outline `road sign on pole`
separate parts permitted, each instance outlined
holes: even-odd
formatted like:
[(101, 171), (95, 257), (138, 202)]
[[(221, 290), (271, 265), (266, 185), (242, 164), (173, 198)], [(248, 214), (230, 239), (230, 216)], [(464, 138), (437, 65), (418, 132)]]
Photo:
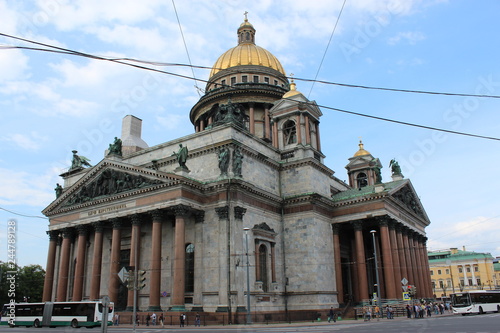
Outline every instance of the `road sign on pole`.
[(404, 292), (402, 293), (403, 297), (403, 300), (406, 301), (410, 301), (411, 299), (411, 298), (408, 292)]
[(405, 278), (404, 277), (401, 281), (402, 285), (405, 286), (408, 284), (408, 280)]
[(126, 268), (125, 267), (121, 267), (123, 268), (119, 271), (118, 275), (120, 279), (123, 282), (121, 283), (126, 283), (126, 281), (128, 277), (128, 272)]

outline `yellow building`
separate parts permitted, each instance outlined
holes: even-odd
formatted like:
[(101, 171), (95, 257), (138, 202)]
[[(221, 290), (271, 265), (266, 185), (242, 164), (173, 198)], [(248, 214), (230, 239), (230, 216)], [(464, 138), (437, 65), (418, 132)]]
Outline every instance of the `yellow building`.
[(466, 290), (495, 289), (496, 285), (499, 281), (496, 277), (493, 263), (494, 257), (489, 253), (482, 253), (466, 251), (465, 246), (462, 251), (457, 248), (453, 248), (444, 251), (428, 252), (428, 256), (430, 268), (431, 279), (433, 291), (436, 298), (446, 298), (452, 293)]
[(495, 287), (495, 289), (500, 289), (500, 257), (496, 257), (494, 260), (493, 264), (494, 268), (494, 275), (493, 279)]

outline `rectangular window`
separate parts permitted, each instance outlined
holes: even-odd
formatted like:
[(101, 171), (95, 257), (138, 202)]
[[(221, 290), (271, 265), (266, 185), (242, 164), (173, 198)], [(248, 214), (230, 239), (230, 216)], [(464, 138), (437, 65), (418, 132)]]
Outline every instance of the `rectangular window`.
[(270, 80), (269, 77), (265, 77), (264, 80), (265, 83), (268, 84), (269, 84)]
[(259, 76), (253, 76), (253, 82), (255, 83), (259, 83)]
[(459, 273), (463, 273), (463, 268), (461, 267), (458, 268), (459, 272)]
[(231, 86), (234, 86), (236, 83), (236, 77), (231, 77)]
[(221, 83), (222, 86), (225, 86), (226, 84), (226, 80), (222, 80)]
[(472, 272), (471, 271), (470, 267), (466, 267), (466, 271), (468, 272)]
[(479, 272), (479, 267), (478, 266), (474, 266), (474, 270), (475, 272)]
[(442, 290), (444, 286), (444, 283), (441, 279), (439, 282), (439, 285)]
[(430, 275), (434, 275), (434, 271), (431, 270)]
[(442, 274), (442, 272), (439, 268), (437, 274), (440, 275)]
[(248, 76), (244, 75), (243, 77), (242, 75), (242, 82), (244, 83), (248, 82)]
[(276, 80), (274, 80), (274, 85), (278, 85), (278, 81)]
[(447, 273), (445, 274), (450, 274), (450, 270), (448, 269), (447, 268), (445, 272)]
[(451, 288), (452, 286), (451, 282), (449, 279), (447, 282), (447, 287)]
[(464, 280), (460, 280), (460, 284), (462, 287), (466, 284), (464, 284)]
[(481, 280), (480, 279), (476, 279), (478, 280), (476, 281), (478, 286), (481, 286)]
[(469, 285), (473, 285), (472, 279), (468, 279), (468, 283)]

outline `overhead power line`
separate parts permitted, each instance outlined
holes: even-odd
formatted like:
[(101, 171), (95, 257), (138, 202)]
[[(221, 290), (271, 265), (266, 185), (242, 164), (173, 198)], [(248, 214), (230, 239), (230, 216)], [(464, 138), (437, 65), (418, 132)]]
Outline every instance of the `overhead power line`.
[[(55, 49), (55, 50), (39, 48), (33, 48), (24, 46), (2, 45), (0, 49), (22, 49), (58, 53), (85, 57), (93, 59), (113, 62), (142, 69), (180, 77), (206, 83), (210, 81), (173, 73), (142, 66), (138, 66), (128, 62), (135, 62), (143, 64), (148, 64), (156, 66), (175, 67), (190, 67), (200, 69), (212, 70), (212, 67), (198, 65), (160, 62), (143, 60), (125, 57), (117, 58), (103, 56), (86, 53), (64, 48), (19, 37), (3, 33), (0, 34), (2, 36), (42, 46)], [(489, 98), (500, 99), (500, 95), (475, 94), (444, 92), (406, 89), (382, 87), (377, 87), (361, 85), (342, 83), (323, 80), (294, 77), (292, 78), (299, 81), (319, 83), (323, 84), (354, 88), (378, 90), (396, 92), (425, 94), (449, 96), (468, 97)], [(235, 73), (239, 73), (242, 71), (226, 69)], [(290, 79), (293, 77), (286, 77)], [(217, 69), (222, 70), (222, 68)]]
[[(160, 64), (163, 66), (187, 66), (200, 68), (213, 69), (208, 67), (197, 66), (182, 64), (172, 64), (139, 60), (128, 58), (110, 58), (72, 50), (26, 39), (2, 33), (0, 35), (2, 36), (54, 49), (55, 50), (14, 46), (0, 47), (1, 48), (14, 48), (27, 49), (60, 53), (85, 57), (98, 60), (102, 60), (116, 63), (150, 71), (171, 75), (187, 79), (208, 83), (209, 81), (174, 73), (134, 64), (126, 61), (137, 62), (145, 64)], [(449, 130), (423, 125), (395, 120), (387, 118), (369, 115), (362, 113), (321, 105), (317, 105), (323, 108), (339, 112), (395, 123), (403, 125), (444, 132), (453, 134), (492, 140), (500, 141), (500, 138), (486, 136), (468, 133)], [(459, 96), (489, 98), (500, 98), (500, 96), (492, 95), (482, 95), (455, 93), (432, 92), (428, 91), (409, 90), (389, 88), (380, 88), (356, 85), (337, 83), (327, 81), (296, 78), (294, 77), (295, 80), (316, 82), (321, 83), (356, 88), (384, 90), (396, 92), (415, 93), (439, 95), (452, 96)], [(229, 86), (225, 86), (235, 90), (245, 90), (244, 88)]]
[(325, 58), (332, 39), (337, 27), (339, 21), (343, 11), (346, 1), (347, 0), (344, 0), (341, 8), (334, 26), (325, 50), (314, 79), (309, 92), (308, 97), (308, 99), (314, 87), (314, 85), (321, 69), (323, 62)]

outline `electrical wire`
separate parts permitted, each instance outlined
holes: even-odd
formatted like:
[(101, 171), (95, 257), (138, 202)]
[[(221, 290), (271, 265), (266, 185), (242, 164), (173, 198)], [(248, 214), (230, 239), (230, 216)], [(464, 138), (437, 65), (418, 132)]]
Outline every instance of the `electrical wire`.
[[(117, 60), (113, 58), (109, 58), (72, 50), (34, 41), (2, 33), (0, 33), (0, 36), (11, 38), (38, 45), (55, 49), (57, 51), (49, 50), (54, 52), (86, 57), (88, 58), (113, 62), (137, 68), (170, 75), (202, 82), (208, 83), (209, 81), (174, 73), (134, 64), (129, 63), (122, 60)], [(367, 114), (330, 107), (309, 102), (308, 104), (317, 105), (320, 107), (334, 111), (360, 116), (378, 120), (390, 122), (398, 124), (443, 132), (453, 134), (491, 140), (500, 141), (500, 138), (499, 138), (449, 130), (423, 125), (370, 115)], [(410, 93), (420, 93), (451, 96), (483, 97), (500, 98), (500, 96), (465, 94), (446, 93), (423, 91), (386, 88), (378, 88), (365, 86), (344, 84), (315, 80), (295, 78), (293, 79), (304, 81), (313, 81), (321, 83), (338, 85), (348, 87), (394, 91)], [(235, 90), (244, 90), (244, 89), (236, 87), (225, 86)], [(120, 58), (129, 60), (131, 58)], [(27, 48), (25, 47), (14, 47), (17, 48)], [(191, 65), (183, 65), (186, 66), (193, 66)], [(151, 62), (147, 62), (146, 63), (151, 64)]]
[[(147, 67), (138, 66), (123, 61), (127, 61), (157, 66), (188, 67), (211, 70), (215, 68), (212, 67), (188, 64), (170, 63), (142, 60), (126, 57), (118, 58), (114, 58), (90, 54), (63, 48), (26, 39), (3, 33), (0, 34), (2, 36), (55, 49), (55, 50), (36, 48), (32, 48), (24, 46), (0, 46), (0, 49), (21, 49), (59, 53), (85, 57), (98, 60), (103, 60), (113, 62), (138, 68), (176, 76), (205, 83), (209, 83), (210, 81), (159, 70)], [(293, 77), (294, 80), (340, 86), (344, 87), (366, 89), (406, 93), (411, 93), (437, 95), (449, 96), (468, 97), (487, 98), (500, 99), (500, 95), (475, 94), (459, 93), (404, 89), (383, 87), (379, 87), (351, 84), (341, 83), (323, 80), (312, 79)], [(224, 70), (227, 70), (233, 73), (242, 73), (242, 71), (234, 69), (228, 68)], [(287, 79), (293, 79), (290, 75)], [(224, 68), (217, 68), (221, 70)]]
[(332, 39), (337, 27), (339, 21), (343, 11), (346, 1), (347, 0), (344, 0), (338, 16), (335, 24), (331, 34), (325, 50), (314, 79), (307, 97), (309, 98), (310, 95), (313, 89), (320, 71), (325, 58), (330, 45)]
[[(172, 3), (177, 20), (179, 28), (182, 38), (186, 52), (187, 56), (191, 69), (193, 77), (193, 78), (197, 79), (196, 78), (190, 57), (188, 49), (185, 38), (183, 32), (179, 17), (177, 11), (174, 0), (172, 0)], [(197, 85), (197, 81), (195, 79), (195, 87), (197, 90), (199, 96), (201, 96), (200, 93), (200, 89)]]

